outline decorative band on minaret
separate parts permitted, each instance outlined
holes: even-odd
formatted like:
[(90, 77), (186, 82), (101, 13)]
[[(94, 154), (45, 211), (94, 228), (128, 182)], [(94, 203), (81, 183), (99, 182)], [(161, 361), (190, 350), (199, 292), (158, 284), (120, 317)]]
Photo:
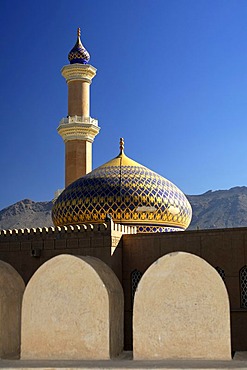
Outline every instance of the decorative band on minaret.
[(90, 85), (94, 76), (96, 75), (96, 68), (89, 64), (90, 56), (88, 52), (82, 44), (80, 37), (80, 28), (78, 28), (77, 37), (77, 41), (75, 45), (69, 53), (68, 57), (70, 64), (63, 67), (61, 72), (68, 85), (68, 116), (62, 119), (57, 130), (64, 140), (65, 146), (65, 185), (67, 187), (71, 183), (88, 173), (92, 171), (92, 144), (96, 135), (99, 133), (98, 121), (90, 117)]

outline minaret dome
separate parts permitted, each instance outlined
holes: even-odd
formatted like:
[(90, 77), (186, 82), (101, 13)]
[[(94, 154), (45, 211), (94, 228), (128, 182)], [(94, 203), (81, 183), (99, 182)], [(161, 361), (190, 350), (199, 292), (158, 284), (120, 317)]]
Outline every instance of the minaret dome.
[(88, 64), (88, 63), (90, 59), (90, 55), (86, 49), (83, 45), (80, 38), (81, 34), (80, 28), (78, 28), (77, 33), (77, 39), (76, 43), (69, 53), (68, 55), (68, 59), (70, 62), (70, 64), (78, 63), (83, 64)]

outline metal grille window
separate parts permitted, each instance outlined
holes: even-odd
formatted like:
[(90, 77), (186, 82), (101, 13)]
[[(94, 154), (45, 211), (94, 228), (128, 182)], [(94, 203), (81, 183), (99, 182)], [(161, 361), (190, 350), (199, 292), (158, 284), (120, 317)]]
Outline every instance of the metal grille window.
[(241, 301), (241, 307), (243, 308), (247, 308), (247, 266), (245, 266), (241, 268), (240, 273), (240, 283)]
[(131, 287), (132, 301), (133, 303), (135, 293), (139, 282), (143, 274), (141, 273), (143, 272), (141, 272), (136, 269), (133, 272), (132, 270), (131, 277)]
[(224, 282), (225, 278), (225, 271), (221, 268), (217, 266), (216, 268), (215, 266), (215, 268), (223, 280)]

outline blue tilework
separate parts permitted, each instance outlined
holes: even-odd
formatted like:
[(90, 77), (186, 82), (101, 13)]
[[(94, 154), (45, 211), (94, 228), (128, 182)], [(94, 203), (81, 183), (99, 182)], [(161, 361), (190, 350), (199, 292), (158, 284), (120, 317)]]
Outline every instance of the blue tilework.
[(66, 188), (56, 201), (53, 208), (52, 215), (53, 221), (56, 226), (86, 223), (93, 223), (104, 222), (106, 214), (110, 214), (114, 222), (122, 224), (134, 225), (137, 226), (138, 232), (158, 232), (184, 230), (188, 227), (192, 216), (192, 212), (190, 204), (184, 194), (173, 184), (168, 180), (143, 166), (102, 166), (76, 181)]

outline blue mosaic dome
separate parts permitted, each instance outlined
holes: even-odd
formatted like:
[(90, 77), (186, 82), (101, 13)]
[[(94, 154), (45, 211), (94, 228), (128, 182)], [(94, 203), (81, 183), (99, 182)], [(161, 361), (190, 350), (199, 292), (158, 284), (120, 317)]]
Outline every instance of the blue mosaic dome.
[(82, 64), (86, 64), (88, 63), (90, 59), (90, 55), (83, 45), (80, 38), (81, 33), (80, 32), (80, 28), (78, 28), (77, 35), (77, 41), (73, 48), (71, 50), (68, 55), (68, 58), (70, 62), (70, 64), (78, 63)]
[(110, 215), (115, 223), (136, 226), (138, 232), (154, 232), (177, 231), (186, 229), (190, 223), (192, 215), (192, 209), (185, 195), (173, 184), (168, 180), (149, 169), (129, 158), (124, 154), (122, 141), (120, 154), (115, 158), (72, 183), (60, 194), (55, 203), (52, 212), (52, 216), (55, 226), (59, 226), (88, 223), (99, 223), (104, 222), (107, 215)]

